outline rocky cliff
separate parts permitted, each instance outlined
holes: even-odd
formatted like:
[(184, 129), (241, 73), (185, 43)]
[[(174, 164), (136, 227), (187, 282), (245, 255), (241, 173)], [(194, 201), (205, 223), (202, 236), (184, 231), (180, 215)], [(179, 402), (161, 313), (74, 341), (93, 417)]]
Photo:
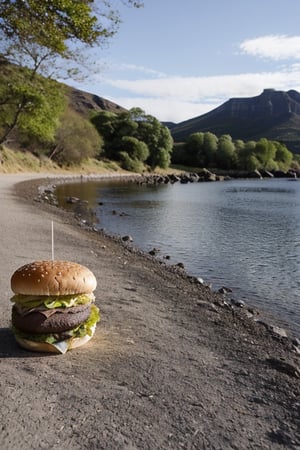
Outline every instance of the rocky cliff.
[(286, 92), (272, 89), (266, 89), (258, 96), (247, 98), (232, 98), (214, 110), (201, 116), (185, 121), (170, 128), (175, 141), (182, 141), (192, 133), (202, 131), (209, 131), (219, 136), (222, 134), (230, 134), (234, 139), (255, 140), (264, 137), (285, 143), (290, 150), (300, 154), (300, 93), (294, 90)]

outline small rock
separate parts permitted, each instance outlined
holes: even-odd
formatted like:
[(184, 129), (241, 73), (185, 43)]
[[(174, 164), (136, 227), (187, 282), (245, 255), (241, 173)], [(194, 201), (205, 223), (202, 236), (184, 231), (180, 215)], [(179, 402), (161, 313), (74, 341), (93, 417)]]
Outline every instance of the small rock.
[(154, 248), (153, 249), (149, 251), (149, 253), (150, 255), (154, 256), (160, 251), (158, 249)]
[(282, 328), (275, 326), (270, 326), (271, 331), (277, 335), (283, 337), (288, 337), (288, 336), (285, 330)]
[(216, 312), (218, 312), (218, 310), (216, 306), (212, 303), (203, 301), (197, 301), (197, 306), (199, 306), (211, 311)]
[(72, 197), (67, 197), (66, 199), (66, 203), (73, 204), (74, 204), (80, 201), (80, 199), (76, 197), (74, 197), (70, 196)]
[(232, 289), (224, 286), (223, 286), (217, 291), (220, 293), (224, 294), (231, 293), (232, 291)]
[(231, 304), (237, 307), (244, 308), (245, 306), (245, 302), (241, 300), (239, 300), (231, 299)]
[(127, 242), (133, 242), (133, 238), (129, 235), (126, 235), (122, 237), (122, 241)]
[(298, 355), (300, 355), (300, 347), (296, 346), (293, 346), (293, 351)]

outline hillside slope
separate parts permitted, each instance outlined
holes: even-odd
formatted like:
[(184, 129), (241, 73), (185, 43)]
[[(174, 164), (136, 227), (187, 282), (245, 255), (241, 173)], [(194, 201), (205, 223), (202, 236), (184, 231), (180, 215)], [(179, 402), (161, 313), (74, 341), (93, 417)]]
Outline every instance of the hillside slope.
[(208, 113), (180, 123), (170, 128), (174, 140), (178, 142), (184, 140), (192, 133), (202, 131), (209, 131), (219, 136), (223, 134), (229, 134), (235, 139), (251, 140), (252, 139), (257, 140), (262, 137), (279, 141), (285, 143), (290, 150), (296, 153), (300, 153), (300, 93), (294, 90), (291, 90), (287, 92), (270, 89), (265, 89), (261, 95), (249, 98), (234, 98), (229, 100), (217, 108)]
[(104, 111), (108, 111), (118, 113), (126, 110), (126, 109), (104, 98), (94, 94), (90, 93), (68, 86), (66, 86), (66, 92), (69, 100), (69, 104), (72, 109), (81, 114), (87, 116), (92, 112)]

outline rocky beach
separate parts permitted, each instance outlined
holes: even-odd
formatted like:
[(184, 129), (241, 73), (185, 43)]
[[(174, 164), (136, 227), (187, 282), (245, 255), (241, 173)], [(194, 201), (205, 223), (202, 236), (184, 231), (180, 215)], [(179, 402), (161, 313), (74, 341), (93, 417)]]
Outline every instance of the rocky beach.
[[(23, 449), (107, 449), (111, 450), (164, 449), (300, 449), (300, 344), (297, 339), (290, 339), (274, 324), (269, 324), (260, 312), (244, 305), (231, 303), (226, 293), (216, 293), (178, 267), (165, 265), (160, 261), (133, 248), (128, 244), (84, 226), (67, 213), (41, 201), (39, 187), (55, 184), (55, 178), (40, 174), (0, 175), (0, 195), (2, 210), (0, 225), (2, 242), (0, 279), (2, 294), (1, 298), (0, 383), (1, 405), (0, 443), (4, 450)], [(10, 329), (11, 301), (10, 277), (18, 267), (34, 260), (51, 259), (51, 221), (54, 225), (54, 239), (55, 259), (75, 261), (90, 268), (97, 278), (96, 303), (102, 314), (94, 338), (84, 347), (59, 356), (24, 351), (17, 346)]]

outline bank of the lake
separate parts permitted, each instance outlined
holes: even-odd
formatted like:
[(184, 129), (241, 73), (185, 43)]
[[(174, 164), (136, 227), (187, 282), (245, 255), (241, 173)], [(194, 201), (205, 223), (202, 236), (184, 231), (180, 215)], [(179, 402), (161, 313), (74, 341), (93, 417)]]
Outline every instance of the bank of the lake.
[(103, 229), (108, 233), (121, 236), (130, 235), (133, 239), (133, 245), (153, 254), (162, 261), (172, 264), (182, 263), (189, 274), (200, 277), (216, 291), (224, 286), (232, 290), (231, 297), (236, 300), (241, 300), (276, 316), (283, 327), (287, 327), (295, 336), (300, 337), (300, 298), (299, 294), (300, 282), (300, 182), (292, 179), (268, 179), (258, 180), (244, 179), (213, 183), (163, 183), (157, 184), (125, 183), (121, 180), (108, 182), (84, 181), (78, 184), (66, 184), (58, 186), (56, 193), (60, 206), (68, 208), (77, 214), (92, 209), (93, 213), (85, 219), (93, 221), (98, 229)]
[[(3, 266), (0, 277), (2, 295), (0, 301), (1, 312), (0, 369), (1, 420), (0, 441), (5, 449), (92, 449), (123, 450), (127, 448), (143, 450), (216, 449), (243, 449), (260, 448), (276, 450), (286, 448), (296, 449), (299, 445), (299, 355), (294, 344), (251, 319), (246, 308), (231, 307), (223, 295), (215, 293), (192, 280), (182, 271), (168, 268), (149, 256), (132, 250), (117, 240), (78, 225), (69, 214), (55, 207), (38, 202), (38, 186), (57, 183), (51, 179), (19, 184), (16, 192), (12, 186), (18, 180), (0, 177), (0, 200), (5, 212), (0, 218), (3, 241), (1, 255)], [(50, 221), (54, 220), (56, 257), (80, 262), (91, 268), (97, 279), (96, 301), (102, 313), (102, 319), (92, 340), (84, 348), (56, 357), (31, 353), (18, 348), (9, 330), (10, 303), (9, 275), (16, 267), (33, 259), (44, 258), (51, 254)]]

